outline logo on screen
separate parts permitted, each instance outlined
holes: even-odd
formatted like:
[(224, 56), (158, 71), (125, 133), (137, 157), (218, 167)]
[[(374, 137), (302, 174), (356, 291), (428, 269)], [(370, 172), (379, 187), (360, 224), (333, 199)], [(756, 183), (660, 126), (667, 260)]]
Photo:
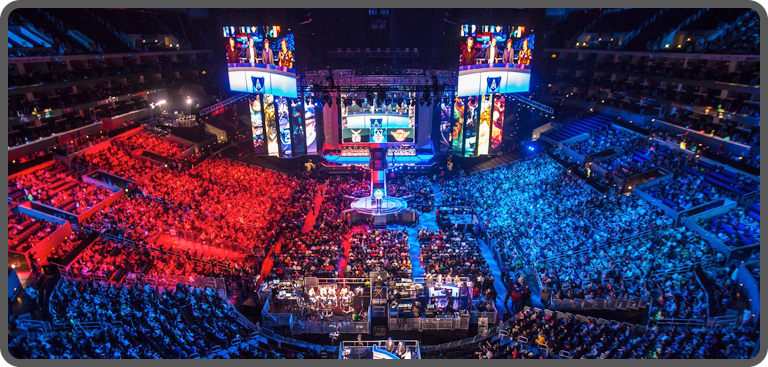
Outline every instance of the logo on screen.
[(410, 131), (407, 131), (403, 129), (398, 129), (396, 130), (391, 132), (392, 135), (397, 142), (401, 142), (405, 141), (410, 134)]
[(379, 128), (382, 127), (382, 118), (374, 118), (370, 119), (371, 123), (371, 127), (375, 128)]
[(382, 143), (384, 140), (384, 133), (383, 129), (373, 129), (372, 132), (372, 138), (373, 142), (378, 143)]
[(500, 86), (501, 82), (501, 77), (488, 77), (487, 79), (488, 93), (493, 93), (497, 92)]
[(260, 77), (252, 76), (251, 79), (252, 79), (253, 89), (253, 93), (262, 94), (264, 93), (264, 77)]
[(363, 130), (356, 130), (358, 131), (352, 130), (350, 130), (351, 134), (351, 139), (353, 143), (359, 143), (362, 141), (361, 132)]

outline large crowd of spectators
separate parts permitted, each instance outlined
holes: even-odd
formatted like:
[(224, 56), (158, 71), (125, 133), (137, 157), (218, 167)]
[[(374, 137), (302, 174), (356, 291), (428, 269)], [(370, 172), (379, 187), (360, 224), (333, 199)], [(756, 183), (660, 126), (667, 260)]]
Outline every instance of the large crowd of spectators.
[(64, 239), (61, 243), (54, 247), (49, 257), (56, 257), (60, 259), (68, 256), (76, 250), (83, 242), (88, 235), (83, 231), (78, 231), (73, 233)]
[[(488, 232), (508, 269), (518, 269), (527, 264), (533, 264), (538, 271), (543, 286), (552, 290), (552, 299), (578, 298), (583, 299), (614, 298), (630, 296), (655, 298), (652, 307), (653, 320), (664, 318), (701, 318), (707, 316), (707, 306), (702, 297), (703, 292), (692, 276), (691, 268), (705, 262), (722, 263), (722, 255), (715, 255), (707, 243), (694, 232), (681, 228), (670, 227), (673, 221), (660, 210), (636, 196), (598, 195), (580, 179), (568, 173), (556, 173), (541, 176), (529, 186), (514, 185), (516, 172), (507, 170), (501, 172), (487, 171), (471, 177), (460, 174), (444, 185), (470, 196), (479, 219), (487, 224)], [(511, 183), (513, 187), (503, 190), (499, 188)], [(549, 159), (545, 155), (537, 159)], [(444, 191), (449, 196), (452, 191)]]
[(487, 197), (503, 197), (506, 192), (517, 187), (533, 185), (548, 177), (553, 177), (562, 171), (562, 167), (553, 160), (547, 157), (539, 155), (524, 161), (497, 167), (473, 176), (460, 173), (457, 177), (441, 182), (440, 187), (443, 204), (450, 205), (466, 205), (479, 204), (477, 200)]
[(638, 174), (642, 173), (654, 168), (662, 168), (671, 170), (675, 170), (694, 159), (692, 155), (679, 151), (674, 150), (667, 146), (658, 142), (646, 139), (640, 139), (630, 146), (625, 154), (617, 157), (613, 157), (603, 160), (598, 160), (597, 164), (613, 175), (622, 179)]
[(426, 274), (454, 277), (456, 276), (473, 278), (490, 276), (490, 269), (479, 247), (477, 240), (472, 233), (452, 229), (445, 232), (441, 230), (436, 233), (423, 233), (418, 237), (421, 244), (420, 259)]
[(602, 322), (591, 318), (578, 318), (573, 315), (567, 314), (560, 318), (556, 313), (546, 314), (540, 310), (529, 310), (515, 313), (504, 329), (508, 331), (508, 336), (497, 341), (480, 343), (478, 356), (483, 359), (540, 359), (559, 358), (582, 359), (689, 359), (697, 358), (730, 359), (750, 359), (760, 332), (752, 325), (731, 326), (722, 328), (655, 327), (645, 331), (631, 324)]
[(326, 186), (334, 188), (341, 195), (345, 195), (355, 197), (366, 197), (371, 195), (371, 189), (370, 182), (362, 178), (351, 176), (333, 176), (328, 179)]
[(141, 131), (140, 133), (127, 137), (119, 139), (114, 142), (115, 145), (120, 146), (130, 151), (140, 149), (162, 156), (169, 158), (173, 158), (184, 152), (185, 148), (180, 144), (146, 131)]
[(432, 180), (427, 176), (403, 176), (405, 177), (400, 177), (389, 179), (387, 183), (389, 196), (396, 197), (414, 196), (413, 203), (425, 212), (429, 212), (434, 204), (434, 193), (432, 187)]
[(86, 152), (72, 157), (72, 163), (85, 167), (89, 171), (98, 169), (129, 180), (137, 180), (149, 174), (149, 173), (157, 167), (148, 161), (139, 159), (132, 157), (130, 153), (117, 146), (112, 142), (105, 148), (96, 152)]
[(8, 211), (8, 227), (9, 239), (8, 246), (9, 250), (20, 252), (27, 252), (57, 229), (59, 225), (44, 220), (36, 219), (22, 213)]
[(110, 196), (112, 192), (100, 186), (86, 184), (78, 179), (73, 170), (60, 163), (55, 163), (54, 165), (26, 174), (9, 179), (9, 198), (16, 199), (21, 197), (57, 208), (70, 213), (81, 214)]
[(146, 241), (160, 234), (167, 234), (173, 237), (182, 237), (199, 243), (249, 254), (253, 253), (256, 248), (264, 248), (271, 231), (280, 215), (280, 208), (286, 206), (296, 185), (296, 180), (275, 173), (235, 163), (225, 159), (211, 159), (187, 172), (181, 172), (164, 169), (139, 186), (140, 193), (133, 197), (125, 198), (87, 220), (85, 224), (100, 232), (105, 232), (136, 241)]
[(687, 210), (696, 206), (707, 203), (716, 199), (724, 197), (723, 191), (716, 187), (702, 177), (682, 172), (673, 179), (660, 182), (644, 188), (644, 191), (677, 211)]
[(363, 230), (352, 233), (350, 241), (351, 245), (349, 256), (344, 270), (345, 276), (353, 278), (361, 278), (373, 271), (386, 271), (390, 277), (401, 278), (411, 278), (412, 272), (409, 251), (408, 236), (406, 230)]
[(286, 231), (281, 231), (282, 242), (280, 251), (277, 257), (280, 263), (273, 266), (271, 278), (312, 276), (325, 277), (336, 277), (341, 273), (338, 268), (339, 260), (343, 255), (342, 236), (347, 232), (347, 226), (342, 217), (342, 211), (347, 208), (344, 205), (343, 196), (348, 195), (349, 189), (355, 187), (357, 181), (346, 182), (347, 177), (337, 177), (330, 178), (321, 185), (323, 199), (319, 208), (315, 208), (314, 200), (317, 191), (302, 189), (313, 194), (305, 196), (298, 206), (313, 207), (312, 212), (316, 215), (313, 225), (304, 233), (303, 226), (309, 213), (297, 217), (296, 225)]
[(251, 286), (256, 274), (260, 271), (262, 259), (258, 257), (239, 259), (226, 258), (193, 250), (187, 250), (167, 244), (158, 244), (151, 246), (139, 246), (111, 240), (98, 240), (85, 249), (69, 267), (69, 274), (77, 278), (89, 278), (109, 280), (118, 283), (131, 279), (135, 281), (141, 279), (157, 279), (168, 276), (182, 276), (191, 281), (199, 277), (222, 278), (226, 279), (228, 285), (237, 289)]
[(572, 143), (565, 143), (565, 145), (582, 155), (587, 155), (603, 151), (609, 148), (616, 148), (626, 150), (632, 148), (642, 137), (638, 134), (622, 129), (613, 127), (609, 127), (601, 130), (592, 132), (588, 139)]
[(732, 247), (740, 247), (759, 243), (760, 235), (760, 228), (759, 215), (742, 207), (739, 207), (734, 210), (718, 216), (713, 217), (708, 220), (704, 221), (704, 228), (718, 237), (726, 245)]
[[(523, 170), (521, 174), (528, 174), (526, 186), (513, 169), (496, 169), (469, 176), (461, 172), (442, 183), (444, 201), (471, 204), (487, 231), (507, 270), (513, 272), (531, 264), (536, 269), (543, 287), (551, 291), (551, 299), (581, 299), (588, 300), (636, 297), (649, 300), (650, 322), (655, 323), (663, 319), (703, 319), (725, 313), (737, 303), (738, 289), (722, 275), (712, 276), (714, 290), (722, 302), (710, 309), (707, 294), (694, 270), (701, 267), (711, 269), (725, 264), (725, 258), (695, 232), (683, 227), (672, 227), (673, 220), (662, 211), (636, 195), (599, 194), (575, 175), (557, 170), (547, 174), (540, 169)], [(637, 141), (646, 153), (663, 150), (665, 154), (647, 168), (663, 165), (674, 170), (679, 178), (651, 185), (647, 189), (653, 195), (678, 210), (689, 208), (722, 196), (721, 192), (702, 178), (679, 170), (679, 168), (697, 165), (680, 154), (644, 139)], [(759, 213), (752, 211), (749, 218), (750, 227), (742, 223), (748, 215), (742, 212), (732, 212), (722, 218), (733, 229), (756, 237), (755, 224), (759, 222)], [(536, 160), (552, 160), (542, 154)], [(509, 167), (525, 167), (525, 161)], [(713, 218), (712, 222), (722, 226), (727, 225)], [(536, 164), (537, 169), (547, 164)]]
[[(241, 322), (234, 307), (211, 290), (178, 285), (174, 288), (155, 289), (147, 285), (130, 287), (92, 281), (71, 281), (64, 278), (59, 283), (50, 301), (51, 311), (55, 320), (72, 328), (61, 337), (36, 337), (24, 336), (12, 341), (10, 347), (11, 353), (18, 358), (187, 358), (193, 356), (208, 356), (216, 346), (227, 347), (234, 340), (242, 340), (248, 337), (253, 330)], [(83, 329), (75, 326), (85, 322), (101, 322), (103, 327), (87, 337)]]
[[(670, 319), (705, 318), (707, 308), (703, 291), (699, 286), (691, 271), (692, 267), (703, 262), (721, 263), (722, 259), (721, 255), (715, 255), (707, 243), (695, 233), (682, 227), (677, 228), (669, 227), (659, 231), (653, 236), (635, 238), (618, 246), (602, 248), (595, 254), (584, 253), (573, 257), (566, 257), (557, 262), (548, 264), (549, 270), (541, 275), (542, 284), (553, 289), (553, 299), (569, 299), (578, 298), (588, 300), (604, 298), (636, 297), (652, 297), (651, 320)], [(562, 277), (561, 274), (568, 274), (569, 267), (577, 267), (576, 276)]]

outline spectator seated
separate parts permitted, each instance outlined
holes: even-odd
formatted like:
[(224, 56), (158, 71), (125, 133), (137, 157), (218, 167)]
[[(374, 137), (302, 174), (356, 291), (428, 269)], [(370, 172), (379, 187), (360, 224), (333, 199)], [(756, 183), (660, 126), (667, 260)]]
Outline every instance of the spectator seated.
[(365, 277), (372, 271), (386, 271), (391, 277), (400, 278), (410, 278), (412, 273), (409, 253), (408, 236), (406, 231), (382, 230), (354, 231), (351, 238), (351, 248), (345, 271), (346, 277), (357, 278)]
[(58, 224), (45, 221), (33, 218), (21, 213), (14, 213), (9, 210), (8, 217), (8, 230), (9, 236), (8, 249), (23, 253), (28, 251), (53, 232), (58, 228)]

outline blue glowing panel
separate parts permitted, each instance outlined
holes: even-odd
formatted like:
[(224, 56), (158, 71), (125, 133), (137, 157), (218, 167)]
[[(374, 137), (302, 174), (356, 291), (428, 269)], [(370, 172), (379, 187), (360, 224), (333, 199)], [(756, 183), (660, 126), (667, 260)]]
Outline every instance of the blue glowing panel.
[(460, 73), (458, 85), (458, 96), (463, 97), (481, 95), (499, 94), (525, 92), (529, 91), (530, 79), (530, 70), (522, 69), (510, 69), (508, 70), (478, 71), (472, 71), (464, 73)]
[(228, 74), (230, 86), (230, 90), (241, 92), (259, 94), (271, 94), (277, 96), (293, 98), (297, 98), (297, 87), (295, 75), (288, 74), (275, 70), (264, 69), (256, 67), (249, 67), (247, 68), (229, 68)]

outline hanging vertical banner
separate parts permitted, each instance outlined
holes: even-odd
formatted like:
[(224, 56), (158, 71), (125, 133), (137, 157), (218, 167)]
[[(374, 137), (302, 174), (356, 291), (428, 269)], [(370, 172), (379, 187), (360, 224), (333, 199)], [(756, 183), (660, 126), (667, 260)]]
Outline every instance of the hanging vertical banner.
[(292, 152), (294, 156), (297, 156), (306, 153), (305, 144), (305, 136), (304, 125), (302, 121), (303, 113), (302, 114), (303, 106), (302, 99), (290, 99), (291, 109), (291, 118), (292, 140)]
[(452, 153), (459, 155), (463, 154), (463, 130), (465, 114), (465, 99), (460, 98), (456, 97), (454, 102), (453, 115), (452, 145)]
[(493, 106), (492, 121), (493, 123), (491, 139), (491, 153), (498, 153), (500, 150), (503, 137), (505, 103), (506, 97), (502, 95), (497, 95), (494, 97)]
[(316, 116), (316, 107), (313, 103), (309, 103), (305, 105), (304, 123), (306, 136), (306, 140), (307, 154), (317, 154), (317, 143)]
[(475, 96), (471, 96), (467, 98), (465, 125), (464, 123), (465, 141), (464, 156), (476, 156), (477, 142), (477, 128), (479, 117), (479, 105), (480, 99)]
[(438, 147), (440, 152), (447, 152), (451, 149), (452, 137), (452, 129), (451, 125), (452, 117), (452, 108), (453, 104), (449, 101), (442, 101), (440, 105), (440, 116), (439, 125), (440, 139), (440, 143)]
[(491, 133), (491, 119), (492, 95), (485, 95), (481, 97), (481, 106), (479, 116), (478, 134), (477, 139), (478, 143), (478, 155), (487, 155), (489, 152)]
[[(413, 104), (409, 104), (408, 111), (408, 127), (411, 128), (415, 128), (416, 110), (416, 105), (414, 102)], [(413, 102), (416, 98), (416, 93), (414, 92), (410, 92), (409, 95), (409, 99)]]
[(274, 96), (272, 95), (264, 95), (264, 112), (266, 132), (266, 139), (269, 156), (279, 156), (279, 151), (278, 138), (279, 132), (277, 128), (277, 125)]
[(280, 157), (288, 158), (292, 157), (290, 118), (289, 105), (288, 99), (284, 97), (279, 97), (278, 102), (278, 115), (279, 133), (281, 153)]
[(263, 118), (262, 97), (260, 94), (249, 98), (249, 105), (250, 119), (252, 127), (252, 131), (254, 150), (254, 154), (263, 154), (265, 149), (264, 128)]

